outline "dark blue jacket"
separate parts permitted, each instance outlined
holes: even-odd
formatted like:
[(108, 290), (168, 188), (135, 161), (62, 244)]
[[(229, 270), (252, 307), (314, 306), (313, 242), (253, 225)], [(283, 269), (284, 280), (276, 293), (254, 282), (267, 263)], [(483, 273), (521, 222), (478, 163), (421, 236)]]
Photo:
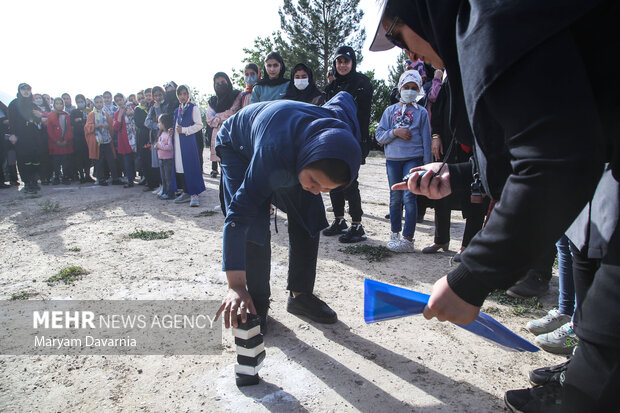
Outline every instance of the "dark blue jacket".
[[(360, 134), (357, 120), (355, 103), (350, 94), (343, 91), (321, 107), (305, 103), (285, 100), (266, 102), (249, 105), (227, 120), (222, 126), (216, 138), (216, 150), (222, 162), (222, 182), (227, 214), (223, 234), (223, 270), (245, 270), (245, 246), (247, 240), (263, 245), (269, 230), (269, 205), (275, 192), (300, 185), (297, 174), (305, 167), (316, 160), (332, 158), (344, 160), (349, 166), (352, 178), (357, 177), (361, 161)], [(327, 225), (321, 196), (299, 190), (300, 196), (290, 200), (295, 209), (287, 211), (288, 219), (294, 219), (301, 223), (312, 237)]]

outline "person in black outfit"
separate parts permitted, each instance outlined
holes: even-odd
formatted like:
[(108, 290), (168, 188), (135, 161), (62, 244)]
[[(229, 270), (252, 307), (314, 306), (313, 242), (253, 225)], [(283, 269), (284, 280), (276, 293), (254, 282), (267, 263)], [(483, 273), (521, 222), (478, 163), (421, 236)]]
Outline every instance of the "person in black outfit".
[[(462, 263), (435, 284), (424, 313), (425, 318), (467, 324), (476, 318), (485, 299), (492, 290), (508, 288), (523, 276), (565, 231), (592, 198), (606, 162), (611, 163), (611, 174), (616, 181), (620, 180), (620, 131), (619, 114), (620, 67), (608, 63), (615, 51), (620, 32), (616, 17), (620, 14), (620, 3), (610, 0), (568, 2), (556, 0), (489, 3), (481, 1), (388, 0), (371, 50), (385, 50), (390, 42), (407, 48), (412, 56), (420, 56), (437, 68), (445, 67), (449, 74), (451, 106), (451, 124), (455, 136), (474, 148), (475, 164), (457, 164), (442, 168), (440, 163), (425, 165), (420, 169), (438, 172), (424, 174), (419, 185), (417, 173), (403, 187), (435, 199), (449, 195), (453, 189), (473, 184), (475, 192), (481, 187), (496, 202), (485, 227), (475, 236), (462, 256)], [(609, 246), (578, 312), (578, 323), (575, 329), (580, 344), (560, 384), (552, 383), (538, 388), (506, 393), (505, 403), (513, 411), (542, 412), (616, 412), (620, 407), (620, 304), (620, 227), (616, 224), (610, 236)], [(546, 78), (544, 90), (535, 81), (542, 67), (554, 68), (553, 76)], [(594, 81), (602, 66), (606, 68), (606, 82)]]
[(37, 175), (40, 162), (39, 147), (40, 125), (42, 114), (34, 103), (30, 85), (22, 82), (18, 87), (17, 98), (10, 103), (8, 109), (9, 115), (10, 141), (16, 146), (17, 164), (21, 178), (25, 185), (23, 189), (25, 193), (37, 193), (40, 189), (37, 183)]
[(318, 89), (315, 83), (312, 70), (306, 65), (302, 63), (298, 63), (291, 71), (291, 81), (288, 86), (285, 95), (283, 99), (298, 101), (314, 104), (319, 106), (325, 104), (325, 94)]
[[(489, 203), (488, 196), (478, 203), (472, 203), (466, 187), (458, 193), (434, 201), (435, 217), (435, 228), (434, 243), (430, 246), (423, 249), (423, 253), (436, 253), (441, 249), (447, 251), (449, 247), (450, 236), (451, 210), (456, 209), (461, 209), (463, 216), (466, 220), (460, 251), (452, 258), (456, 262), (460, 262), (460, 256), (476, 233), (482, 228)], [(458, 143), (458, 138), (453, 138), (449, 123), (450, 109), (450, 99), (449, 84), (445, 77), (432, 108), (431, 125), (434, 157), (436, 161), (444, 161), (450, 164), (465, 162), (471, 157), (471, 148), (465, 146)]]
[(5, 135), (8, 134), (9, 130), (8, 107), (4, 103), (0, 102), (0, 189), (9, 188), (11, 186), (5, 183), (6, 177), (4, 171), (4, 166), (6, 158), (7, 148), (7, 140), (5, 139)]
[(136, 138), (139, 168), (145, 179), (144, 182), (140, 181), (140, 183), (146, 186), (144, 191), (152, 190), (158, 186), (160, 182), (160, 177), (159, 170), (152, 167), (152, 160), (150, 136), (150, 131), (144, 124), (150, 109), (150, 105), (147, 101), (145, 91), (141, 91), (135, 95), (139, 105), (135, 107), (134, 113), (134, 117), (136, 128)]
[[(329, 100), (342, 90), (352, 94), (357, 107), (357, 119), (359, 123), (361, 133), (362, 165), (369, 151), (369, 127), (373, 90), (370, 80), (364, 75), (356, 71), (356, 57), (355, 52), (350, 46), (342, 46), (337, 49), (333, 63), (335, 76), (335, 80), (325, 87), (326, 99)], [(361, 199), (357, 177), (344, 191), (335, 191), (329, 192), (335, 218), (331, 226), (323, 231), (323, 235), (332, 236), (340, 234), (339, 241), (345, 243), (353, 243), (363, 241), (367, 238), (361, 223), (363, 213), (361, 205)], [(345, 200), (349, 201), (349, 211), (352, 221), (351, 227), (347, 229), (347, 225), (344, 218), (345, 208)]]
[(77, 172), (80, 183), (93, 183), (94, 181), (90, 175), (90, 169), (91, 167), (88, 148), (85, 137), (84, 128), (87, 117), (85, 95), (79, 94), (75, 98), (77, 108), (72, 110), (70, 114), (70, 119), (72, 130), (73, 163), (73, 165)]

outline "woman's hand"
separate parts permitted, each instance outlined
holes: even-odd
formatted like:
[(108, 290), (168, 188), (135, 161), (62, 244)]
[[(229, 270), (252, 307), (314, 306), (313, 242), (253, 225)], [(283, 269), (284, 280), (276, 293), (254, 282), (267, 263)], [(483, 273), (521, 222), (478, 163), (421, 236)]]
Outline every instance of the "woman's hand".
[(432, 138), (431, 141), (431, 150), (435, 161), (439, 161), (444, 152), (443, 151), (443, 146), (440, 138)]
[(242, 323), (246, 321), (248, 311), (253, 314), (256, 314), (256, 310), (251, 297), (245, 286), (243, 287), (230, 287), (216, 315), (215, 320), (217, 320), (222, 312), (224, 313), (224, 320), (225, 328), (234, 327), (238, 327), (237, 313), (240, 313)]
[[(450, 176), (448, 166), (438, 162), (410, 169), (410, 172), (425, 170), (429, 171), (423, 175), (418, 186), (419, 173), (412, 175), (407, 182), (402, 182), (392, 186), (391, 190), (403, 190), (408, 189), (413, 193), (426, 196), (430, 199), (440, 199), (450, 195), (451, 191), (450, 180)], [(433, 176), (441, 170), (437, 176)]]
[(407, 128), (399, 128), (394, 130), (394, 135), (404, 140), (410, 140), (411, 138), (411, 131)]
[(429, 320), (435, 317), (440, 321), (448, 321), (461, 324), (466, 325), (474, 321), (478, 315), (480, 308), (468, 303), (460, 298), (450, 287), (447, 281), (447, 277), (445, 275), (434, 284), (428, 303), (425, 307), (423, 313), (424, 317)]
[(177, 127), (177, 131), (180, 135), (182, 132), (182, 126), (178, 125)]

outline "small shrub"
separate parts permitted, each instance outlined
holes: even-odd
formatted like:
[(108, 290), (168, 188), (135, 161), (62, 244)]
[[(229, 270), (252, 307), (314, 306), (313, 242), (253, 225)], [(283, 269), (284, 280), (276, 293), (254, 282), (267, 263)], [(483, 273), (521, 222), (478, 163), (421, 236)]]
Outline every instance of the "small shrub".
[(40, 207), (42, 212), (45, 213), (51, 213), (58, 212), (60, 209), (60, 205), (58, 201), (55, 202), (49, 199), (45, 199), (38, 204)]
[(381, 246), (361, 245), (356, 246), (349, 246), (338, 250), (347, 254), (356, 255), (363, 255), (365, 259), (369, 262), (377, 262), (389, 257), (393, 255), (392, 251), (389, 250), (385, 247)]
[(73, 252), (79, 252), (82, 250), (78, 247), (71, 247), (73, 248), (69, 248), (68, 251)]
[(79, 266), (69, 266), (62, 269), (56, 274), (48, 278), (46, 282), (49, 286), (61, 282), (65, 284), (72, 284), (76, 281), (82, 279), (82, 276), (88, 274), (89, 272), (83, 268)]
[(197, 213), (196, 217), (209, 217), (214, 215), (218, 213), (217, 212), (209, 210), (206, 210), (202, 211), (198, 214)]
[(25, 291), (20, 291), (22, 292), (12, 294), (10, 298), (10, 300), (26, 300), (31, 297), (39, 294), (37, 293), (33, 293)]
[(148, 241), (150, 240), (165, 239), (170, 237), (175, 232), (171, 230), (165, 231), (155, 231), (135, 230), (134, 232), (129, 234), (129, 238), (139, 239)]
[(514, 314), (518, 316), (526, 316), (540, 312), (544, 308), (538, 297), (522, 298), (517, 298), (509, 296), (502, 290), (495, 290), (489, 295), (489, 299), (498, 303), (509, 306)]

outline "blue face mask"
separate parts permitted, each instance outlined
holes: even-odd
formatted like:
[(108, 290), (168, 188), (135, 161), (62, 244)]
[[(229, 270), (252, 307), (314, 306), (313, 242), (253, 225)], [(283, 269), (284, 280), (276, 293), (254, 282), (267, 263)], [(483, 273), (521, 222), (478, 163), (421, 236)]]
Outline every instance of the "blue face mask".
[(165, 99), (163, 99), (159, 102), (161, 106), (162, 105), (165, 103)]
[(257, 82), (257, 75), (252, 75), (250, 76), (245, 76), (245, 81), (248, 86), (254, 86)]
[(84, 109), (86, 106), (87, 105), (83, 102), (79, 102), (78, 101), (77, 106), (80, 109)]

